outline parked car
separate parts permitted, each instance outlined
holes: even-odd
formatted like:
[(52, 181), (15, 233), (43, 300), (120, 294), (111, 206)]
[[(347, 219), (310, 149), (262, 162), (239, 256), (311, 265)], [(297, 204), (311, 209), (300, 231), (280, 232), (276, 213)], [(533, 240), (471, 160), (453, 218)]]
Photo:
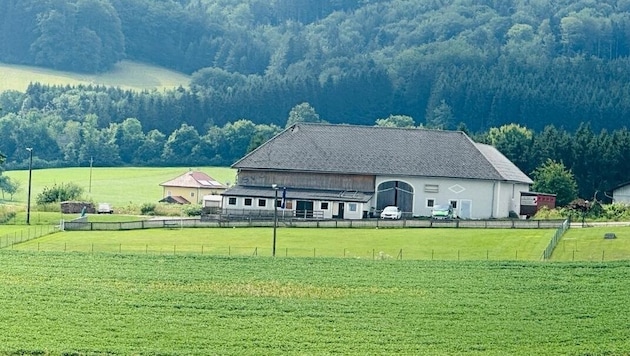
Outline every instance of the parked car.
[(452, 219), (454, 216), (453, 207), (449, 204), (445, 205), (438, 205), (434, 206), (432, 210), (431, 217), (434, 219)]
[(97, 213), (100, 214), (112, 214), (113, 212), (113, 210), (110, 204), (108, 203), (99, 203), (98, 206)]
[(400, 219), (402, 216), (402, 212), (400, 208), (396, 206), (388, 206), (383, 209), (383, 210), (380, 215), (381, 219)]

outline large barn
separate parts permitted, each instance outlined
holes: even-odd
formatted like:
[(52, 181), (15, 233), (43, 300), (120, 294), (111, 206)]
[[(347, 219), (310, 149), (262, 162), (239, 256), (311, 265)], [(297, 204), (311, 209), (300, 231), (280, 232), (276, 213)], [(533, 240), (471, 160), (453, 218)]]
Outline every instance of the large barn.
[(529, 191), (532, 180), (492, 146), (474, 142), (464, 132), (454, 131), (364, 126), (297, 123), (289, 127), (232, 165), (238, 172), (236, 184), (223, 193), (223, 208), (234, 214), (247, 214), (274, 210), (274, 202), (283, 215), (313, 218), (359, 219), (378, 215), (384, 207), (394, 205), (401, 208), (405, 217), (430, 216), (433, 206), (440, 204), (451, 204), (457, 216), (467, 219), (501, 218), (520, 211), (520, 193)]

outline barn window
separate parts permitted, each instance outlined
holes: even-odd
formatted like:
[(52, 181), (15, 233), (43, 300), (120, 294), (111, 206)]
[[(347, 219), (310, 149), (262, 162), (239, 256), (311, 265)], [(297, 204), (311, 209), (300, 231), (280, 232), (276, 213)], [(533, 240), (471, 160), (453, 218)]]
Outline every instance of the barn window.
[(259, 199), (258, 202), (258, 206), (261, 207), (265, 207), (266, 205), (266, 199)]
[(426, 202), (426, 207), (428, 208), (432, 208), (435, 204), (435, 200), (433, 199), (427, 199)]
[(458, 201), (456, 200), (450, 200), (449, 202), (453, 209), (457, 209)]
[(194, 191), (193, 193), (192, 191), (190, 194), (191, 197), (194, 197), (195, 195)]
[(425, 184), (424, 188), (424, 192), (427, 193), (438, 193), (439, 191), (439, 185), (435, 184)]
[(352, 212), (356, 212), (357, 210), (357, 204), (355, 203), (350, 203), (349, 206), (349, 210)]
[(228, 200), (228, 204), (231, 205), (236, 205), (236, 198), (234, 197), (230, 197)]
[(324, 210), (328, 210), (328, 206), (329, 206), (328, 202), (321, 202), (321, 209)]
[(244, 205), (247, 206), (252, 206), (252, 198), (245, 198), (244, 201)]

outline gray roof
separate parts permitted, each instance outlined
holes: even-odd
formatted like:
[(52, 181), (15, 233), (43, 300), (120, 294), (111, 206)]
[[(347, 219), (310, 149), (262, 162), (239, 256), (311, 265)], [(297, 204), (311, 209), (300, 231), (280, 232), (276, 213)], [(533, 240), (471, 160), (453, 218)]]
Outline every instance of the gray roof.
[(249, 169), (375, 175), (439, 177), (513, 181), (531, 184), (531, 180), (503, 155), (493, 147), (475, 143), (464, 132), (438, 130), (393, 128), (369, 126), (316, 124), (298, 123), (288, 128), (235, 163), (232, 167), (239, 169)]

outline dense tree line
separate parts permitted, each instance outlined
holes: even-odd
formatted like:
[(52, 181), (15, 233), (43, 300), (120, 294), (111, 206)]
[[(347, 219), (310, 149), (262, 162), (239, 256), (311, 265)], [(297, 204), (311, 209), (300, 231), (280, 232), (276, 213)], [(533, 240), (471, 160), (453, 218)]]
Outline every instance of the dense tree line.
[[(158, 165), (216, 164), (227, 165), (277, 132), (300, 110), (312, 119), (334, 123), (398, 125), (468, 130), (479, 140), (494, 144), (528, 174), (549, 160), (562, 163), (575, 174), (581, 197), (590, 197), (628, 179), (625, 163), (630, 156), (630, 138), (626, 128), (630, 121), (630, 0), (414, 0), (31, 0), (0, 2), (0, 61), (84, 72), (106, 71), (124, 58), (153, 63), (193, 75), (190, 87), (163, 92), (151, 91), (138, 92), (95, 86), (64, 87), (33, 83), (26, 92), (0, 92), (0, 151), (6, 155), (7, 168), (24, 167), (26, 145), (34, 147), (38, 165), (86, 165), (91, 157), (97, 165), (141, 164)], [(291, 111), (307, 101), (310, 106)]]
[[(298, 103), (307, 101), (332, 123), (366, 124), (392, 113), (410, 115), (419, 124), (453, 129), (461, 122), (477, 132), (515, 121), (539, 131), (549, 124), (575, 131), (581, 122), (590, 122), (593, 128), (612, 130), (629, 124), (630, 108), (630, 6), (629, 0), (536, 0), (418, 0), (315, 0), (25, 0), (0, 2), (0, 61), (88, 72), (108, 70), (122, 57), (157, 64), (193, 75), (191, 88), (162, 96), (152, 93), (129, 97), (129, 101), (146, 100), (135, 113), (110, 111), (108, 115), (114, 123), (135, 116), (146, 128), (187, 123), (202, 131), (207, 124), (224, 125), (243, 117), (259, 124), (282, 125), (287, 112)], [(40, 108), (62, 92), (56, 88), (32, 105)]]
[[(0, 150), (6, 158), (5, 167), (9, 169), (27, 168), (29, 155), (25, 147), (33, 147), (35, 165), (39, 168), (59, 166), (87, 166), (92, 163), (97, 166), (137, 165), (144, 166), (174, 166), (229, 165), (281, 131), (282, 127), (277, 125), (257, 124), (244, 118), (221, 126), (210, 124), (201, 131), (186, 122), (172, 129), (156, 128), (147, 129), (138, 118), (129, 117), (120, 122), (109, 121), (105, 125), (96, 113), (81, 114), (74, 105), (91, 105), (98, 101), (79, 98), (64, 100), (64, 105), (48, 107), (41, 110), (25, 109), (0, 117)], [(476, 141), (488, 143), (496, 147), (526, 173), (535, 176), (541, 166), (561, 164), (574, 175), (580, 197), (607, 201), (606, 193), (619, 184), (627, 182), (630, 175), (630, 131), (626, 128), (597, 132), (588, 124), (581, 124), (574, 132), (548, 124), (539, 132), (514, 123), (471, 134)], [(294, 107), (285, 117), (283, 127), (298, 122), (327, 122), (309, 103), (302, 103)], [(405, 115), (389, 115), (388, 117), (376, 118), (372, 124), (389, 127), (415, 127), (413, 118)], [(459, 129), (469, 131), (463, 124)], [(6, 99), (5, 92), (0, 97)]]

